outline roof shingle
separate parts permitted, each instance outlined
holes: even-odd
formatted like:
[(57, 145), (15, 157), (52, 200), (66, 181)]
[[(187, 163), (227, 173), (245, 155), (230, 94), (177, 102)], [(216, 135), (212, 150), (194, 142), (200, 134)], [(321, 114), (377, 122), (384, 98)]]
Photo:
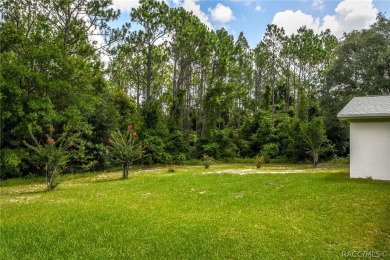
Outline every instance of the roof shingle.
[(355, 97), (338, 113), (337, 117), (340, 119), (353, 119), (376, 118), (390, 118), (390, 96), (368, 96), (366, 97)]

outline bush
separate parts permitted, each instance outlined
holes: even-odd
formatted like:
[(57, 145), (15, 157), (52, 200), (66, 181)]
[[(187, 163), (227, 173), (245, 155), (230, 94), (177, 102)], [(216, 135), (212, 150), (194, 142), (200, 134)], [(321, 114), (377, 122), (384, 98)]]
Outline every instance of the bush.
[(177, 154), (179, 155), (174, 155), (172, 159), (172, 162), (176, 164), (183, 164), (186, 160), (187, 157), (186, 154), (182, 153)]
[(22, 149), (14, 149), (16, 150), (8, 149), (3, 149), (1, 150), (0, 171), (0, 179), (5, 179), (15, 177), (19, 177), (22, 175), (22, 171), (25, 167), (24, 162), (23, 164), (23, 159), (27, 158), (28, 154), (27, 152)]
[(189, 159), (191, 160), (187, 160), (182, 163), (185, 165), (202, 165), (203, 163), (201, 160), (197, 159)]
[(255, 159), (253, 158), (230, 158), (232, 159), (227, 159), (221, 160), (222, 162), (231, 163), (254, 163), (255, 161)]
[(162, 163), (162, 164), (171, 163), (172, 159), (171, 155), (165, 151), (165, 143), (163, 139), (159, 136), (150, 135), (146, 135), (146, 136), (143, 140), (143, 141), (147, 146), (147, 148), (143, 157), (143, 163), (147, 164), (151, 164)]
[(198, 156), (203, 154), (207, 154), (217, 159), (224, 159), (235, 158), (237, 155), (239, 150), (234, 142), (234, 135), (232, 129), (227, 128), (223, 130), (216, 130), (211, 139), (212, 140), (200, 139), (198, 140), (197, 147)]
[(291, 163), (291, 161), (288, 157), (284, 156), (280, 156), (274, 159), (270, 159), (269, 162), (272, 163), (278, 163), (280, 164)]
[(330, 162), (332, 163), (341, 164), (349, 164), (350, 162), (349, 157), (337, 157), (333, 158)]
[(277, 157), (279, 152), (279, 149), (278, 144), (272, 143), (268, 143), (264, 145), (261, 151), (261, 156), (263, 156), (265, 162), (269, 162), (270, 159), (273, 159)]
[(213, 161), (213, 158), (205, 154), (204, 156), (203, 154), (203, 163), (206, 169), (208, 169)]
[(181, 157), (180, 158), (179, 162), (181, 159), (183, 162), (183, 155), (187, 154), (189, 150), (189, 148), (183, 135), (181, 131), (177, 130), (174, 130), (170, 131), (167, 137), (167, 139), (165, 147), (165, 151), (174, 157), (173, 160), (176, 160), (177, 157)]
[(214, 153), (215, 158), (219, 159), (226, 158), (233, 158), (237, 157), (238, 149), (234, 142), (234, 137), (233, 130), (229, 128), (225, 128), (224, 130), (216, 130), (212, 138), (213, 143), (217, 149)]
[(256, 161), (256, 167), (259, 168), (261, 167), (264, 162), (265, 161), (263, 156), (261, 156), (257, 155), (255, 159)]

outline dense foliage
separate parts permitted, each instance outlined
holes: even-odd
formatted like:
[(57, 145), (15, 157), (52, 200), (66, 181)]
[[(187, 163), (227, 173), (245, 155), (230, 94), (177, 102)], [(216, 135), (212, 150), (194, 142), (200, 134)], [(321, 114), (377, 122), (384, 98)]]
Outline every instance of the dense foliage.
[[(270, 24), (261, 42), (252, 50), (242, 33), (236, 39), (223, 28), (217, 31), (209, 30), (197, 17), (181, 8), (169, 8), (163, 1), (141, 0), (138, 8), (132, 11), (131, 22), (139, 25), (139, 30), (129, 30), (130, 23), (119, 29), (109, 28), (109, 22), (119, 17), (119, 12), (110, 8), (111, 1), (67, 0), (63, 1), (41, 0), (3, 0), (0, 5), (0, 49), (1, 125), (0, 129), (1, 163), (1, 179), (38, 172), (27, 160), (31, 152), (21, 141), (33, 142), (27, 128), (41, 144), (45, 141), (50, 125), (57, 131), (52, 135), (61, 135), (66, 124), (69, 134), (78, 134), (67, 171), (81, 171), (101, 169), (107, 166), (106, 144), (113, 129), (124, 129), (130, 122), (138, 127), (139, 141), (149, 146), (139, 163), (181, 163), (207, 155), (217, 160), (263, 156), (265, 160), (296, 161), (315, 159), (321, 154), (325, 158), (348, 155), (348, 125), (338, 122), (336, 113), (354, 96), (367, 95), (390, 94), (390, 20), (383, 15), (379, 15), (376, 23), (367, 29), (346, 34), (340, 42), (328, 31), (317, 34), (304, 26), (291, 36), (286, 36), (283, 29)], [(307, 137), (319, 135), (321, 142), (332, 149), (316, 146), (316, 152)], [(309, 127), (312, 123), (322, 128)], [(106, 65), (101, 61), (111, 59)]]

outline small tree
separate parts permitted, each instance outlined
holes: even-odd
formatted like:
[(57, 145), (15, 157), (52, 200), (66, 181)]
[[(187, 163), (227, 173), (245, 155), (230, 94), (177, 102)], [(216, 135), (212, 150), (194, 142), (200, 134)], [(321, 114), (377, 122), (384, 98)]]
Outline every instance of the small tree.
[(203, 157), (203, 163), (206, 169), (208, 169), (212, 163), (213, 162), (213, 158), (209, 156), (206, 154), (204, 154)]
[(332, 149), (328, 139), (327, 139), (325, 127), (322, 118), (316, 117), (308, 123), (303, 123), (301, 126), (302, 135), (305, 145), (307, 152), (312, 158), (314, 167), (317, 167), (319, 156), (328, 151)]
[(31, 145), (24, 141), (24, 144), (34, 151), (38, 157), (31, 160), (34, 163), (38, 170), (43, 171), (45, 175), (47, 190), (53, 190), (59, 183), (55, 178), (64, 170), (69, 158), (69, 148), (74, 145), (74, 141), (75, 135), (69, 138), (67, 137), (67, 133), (65, 132), (59, 136), (56, 141), (53, 135), (54, 130), (51, 126), (50, 131), (50, 135), (47, 135), (46, 143), (42, 145), (38, 141), (35, 137), (30, 130), (30, 133), (35, 144), (35, 146)]
[(261, 167), (265, 160), (263, 156), (258, 155), (257, 154), (255, 159), (256, 161), (256, 166), (257, 168), (261, 168)]
[(109, 151), (109, 158), (113, 161), (121, 164), (123, 168), (123, 179), (127, 179), (128, 175), (129, 169), (134, 161), (138, 160), (142, 157), (143, 151), (142, 144), (136, 141), (137, 137), (136, 133), (133, 129), (132, 125), (128, 125), (128, 129), (124, 134), (118, 129), (111, 134), (111, 138), (109, 139), (109, 143), (110, 143), (107, 147)]

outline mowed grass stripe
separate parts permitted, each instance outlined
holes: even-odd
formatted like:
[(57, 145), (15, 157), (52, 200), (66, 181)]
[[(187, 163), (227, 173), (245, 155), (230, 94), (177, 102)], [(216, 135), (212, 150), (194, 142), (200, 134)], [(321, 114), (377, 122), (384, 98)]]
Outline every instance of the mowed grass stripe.
[[(279, 258), (283, 257), (298, 258), (312, 257), (333, 259), (342, 257), (342, 252), (356, 250), (389, 251), (390, 239), (390, 183), (368, 180), (350, 180), (346, 169), (331, 167), (314, 172), (283, 174), (249, 174), (239, 175), (239, 170), (252, 167), (243, 165), (216, 165), (207, 170), (200, 167), (189, 167), (177, 168), (175, 173), (169, 173), (163, 168), (153, 171), (139, 172), (128, 180), (120, 180), (120, 173), (93, 175), (77, 178), (66, 176), (58, 189), (51, 192), (43, 192), (44, 187), (34, 183), (29, 184), (4, 182), (1, 188), (1, 241), (0, 256), (6, 259), (46, 259), (50, 258), (85, 259), (156, 258), (247, 258), (252, 257)], [(234, 173), (213, 173), (222, 170)], [(290, 166), (286, 169), (296, 170), (297, 166)]]

